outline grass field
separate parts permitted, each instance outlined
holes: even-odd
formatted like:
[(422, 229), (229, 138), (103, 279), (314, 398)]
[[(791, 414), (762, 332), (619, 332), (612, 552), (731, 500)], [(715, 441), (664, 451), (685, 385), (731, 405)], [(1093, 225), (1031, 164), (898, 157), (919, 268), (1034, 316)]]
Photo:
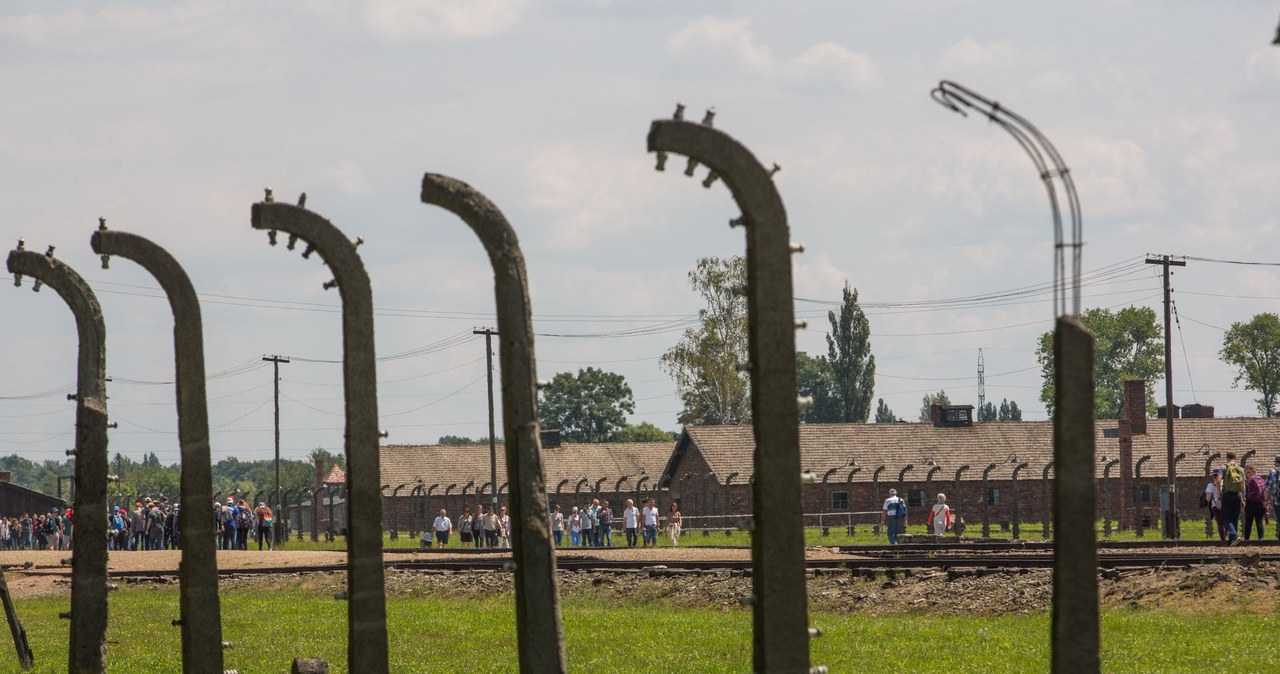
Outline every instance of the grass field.
[[(813, 663), (827, 665), (832, 672), (853, 671), (980, 673), (1048, 671), (1048, 615), (985, 617), (870, 616), (815, 613), (810, 622), (825, 632), (812, 646)], [(564, 604), (566, 647), (573, 672), (744, 672), (751, 667), (751, 616), (748, 610), (693, 609), (675, 606), (662, 599), (637, 601), (624, 605), (591, 597), (566, 597)], [(1108, 672), (1203, 672), (1210, 661), (1214, 671), (1263, 672), (1280, 669), (1274, 637), (1280, 630), (1280, 615), (1257, 615), (1245, 604), (1225, 604), (1212, 615), (1188, 615), (1174, 610), (1113, 610), (1103, 615), (1103, 669)], [(513, 601), (509, 593), (495, 597), (463, 599), (394, 595), (387, 601), (393, 672), (516, 671)], [(229, 589), (223, 593), (224, 638), (235, 645), (227, 653), (226, 666), (244, 673), (287, 671), (293, 656), (324, 656), (337, 672), (345, 671), (345, 604), (302, 584), (274, 592)], [(112, 594), (108, 652), (111, 672), (180, 672), (179, 630), (169, 624), (177, 614), (178, 592), (173, 586), (128, 586)], [(16, 602), (36, 657), (36, 672), (66, 671), (67, 623), (56, 616), (67, 607), (67, 598), (44, 597)], [(0, 649), (0, 671), (19, 671), (11, 649)]]
[[(806, 528), (805, 537), (807, 546), (831, 546), (887, 543), (887, 538), (882, 534), (875, 534), (870, 525), (858, 525), (853, 536), (849, 536), (845, 526), (832, 526), (825, 537), (819, 528)], [(680, 545), (750, 546), (750, 533), (743, 531), (732, 531), (727, 535), (721, 531), (709, 531), (705, 536), (702, 531), (693, 530), (685, 532)], [(325, 550), (346, 549), (345, 539), (341, 536), (331, 542), (321, 541), (310, 541), (310, 532), (306, 532), (302, 541), (292, 537), (285, 547), (292, 550)], [(1110, 538), (1104, 537), (1102, 524), (1100, 520), (1097, 526), (1098, 540), (1161, 540), (1160, 530), (1145, 529), (1143, 538), (1138, 538), (1133, 530), (1113, 531)], [(388, 548), (401, 548), (416, 549), (420, 542), (403, 530), (395, 540), (384, 532), (384, 546)], [(1206, 540), (1203, 519), (1183, 523), (1183, 540)], [(1021, 524), (1021, 540), (1041, 540), (1043, 531), (1041, 522)], [(1005, 531), (993, 524), (989, 535), (994, 539), (1012, 539), (1012, 531)], [(908, 526), (907, 534), (927, 534), (924, 524)], [(966, 529), (966, 537), (981, 537), (981, 524)], [(614, 547), (625, 546), (625, 537), (619, 533), (613, 536)], [(670, 547), (670, 538), (664, 534), (659, 534), (659, 547)], [(451, 537), (450, 548), (460, 548), (461, 544), (456, 535)], [(564, 546), (568, 547), (568, 535), (564, 540)], [(256, 543), (251, 543), (250, 548), (256, 548)], [(1216, 529), (1213, 535), (1216, 540)]]

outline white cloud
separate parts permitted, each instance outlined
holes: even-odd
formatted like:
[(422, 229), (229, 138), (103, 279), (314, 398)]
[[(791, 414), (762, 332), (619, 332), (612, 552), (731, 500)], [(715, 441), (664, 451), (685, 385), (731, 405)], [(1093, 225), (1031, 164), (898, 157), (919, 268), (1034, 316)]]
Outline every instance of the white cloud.
[(761, 74), (771, 72), (777, 62), (768, 49), (758, 44), (747, 19), (729, 20), (713, 17), (704, 17), (693, 21), (668, 39), (668, 48), (675, 56), (709, 59), (727, 57), (738, 65)]
[(358, 163), (349, 162), (326, 167), (321, 173), (326, 180), (344, 194), (354, 196), (366, 194), (368, 190), (368, 183), (362, 167)]
[(964, 38), (944, 51), (941, 58), (941, 66), (945, 69), (953, 68), (958, 69), (965, 69), (982, 67), (998, 62), (1007, 61), (1017, 56), (1017, 49), (1011, 41), (996, 41), (984, 43), (980, 43), (970, 38)]
[(872, 61), (868, 57), (831, 42), (821, 42), (811, 47), (792, 60), (790, 65), (795, 74), (809, 82), (820, 82), (825, 86), (838, 85), (847, 89), (862, 89), (878, 83), (877, 73)]
[(1133, 140), (1087, 137), (1070, 142), (1071, 156), (1067, 159), (1086, 214), (1105, 216), (1124, 216), (1161, 213), (1165, 208), (1164, 191), (1160, 182), (1150, 171), (1147, 161), (1147, 154), (1143, 147)]
[(878, 83), (877, 72), (870, 58), (833, 42), (825, 41), (814, 44), (792, 59), (782, 60), (775, 57), (770, 49), (759, 42), (747, 19), (732, 20), (715, 17), (703, 17), (688, 24), (668, 39), (668, 49), (674, 57), (705, 67), (724, 62), (759, 76), (774, 77), (807, 87), (818, 85), (825, 89), (861, 89)]
[(365, 4), (364, 15), (367, 25), (377, 36), (390, 41), (401, 41), (424, 38), (448, 37), (459, 38), (481, 38), (498, 36), (511, 29), (519, 20), (527, 4), (527, 0), (470, 0), (463, 2), (448, 0), (371, 0)]
[(0, 35), (33, 43), (61, 44), (68, 40), (86, 37), (100, 38), (107, 35), (117, 40), (121, 31), (149, 41), (169, 41), (182, 39), (202, 29), (211, 17), (230, 9), (221, 3), (209, 2), (190, 2), (177, 5), (153, 7), (124, 4), (111, 4), (97, 11), (72, 10), (50, 13), (31, 13), (0, 18)]

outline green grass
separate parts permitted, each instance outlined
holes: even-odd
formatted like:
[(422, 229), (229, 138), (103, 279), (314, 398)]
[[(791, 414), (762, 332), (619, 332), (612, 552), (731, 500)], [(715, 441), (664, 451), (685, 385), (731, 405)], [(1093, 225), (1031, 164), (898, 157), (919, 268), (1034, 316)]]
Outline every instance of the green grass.
[[(874, 534), (871, 525), (857, 525), (854, 536), (849, 536), (845, 525), (834, 525), (828, 528), (828, 535), (824, 536), (819, 528), (805, 528), (805, 541), (807, 546), (828, 546), (882, 544), (888, 541), (884, 534)], [(727, 537), (723, 531), (709, 531), (705, 537), (702, 531), (688, 529), (681, 538), (680, 546), (750, 546), (750, 533), (743, 531), (731, 531)], [(346, 550), (346, 540), (341, 535), (331, 542), (320, 540), (312, 543), (309, 531), (304, 533), (304, 540), (291, 539), (283, 548), (293, 550)], [(1133, 530), (1119, 531), (1113, 530), (1110, 538), (1104, 537), (1102, 521), (1097, 522), (1098, 540), (1130, 541), (1135, 540), (1153, 541), (1162, 539), (1160, 529), (1145, 529), (1143, 538), (1138, 538)], [(391, 538), (389, 532), (384, 532), (384, 547), (396, 549), (418, 549), (418, 538), (409, 536), (407, 532), (401, 532), (395, 540)], [(1183, 540), (1206, 540), (1203, 518), (1183, 523)], [(1021, 539), (1031, 541), (1042, 540), (1043, 527), (1038, 521), (1020, 524)], [(990, 527), (991, 539), (1012, 540), (1012, 530), (1006, 531), (996, 524)], [(916, 534), (930, 533), (924, 524), (913, 524), (907, 528), (907, 533)], [(968, 527), (965, 537), (981, 537), (981, 523)], [(625, 546), (625, 536), (620, 532), (613, 536), (614, 547)], [(659, 547), (670, 547), (670, 538), (664, 532), (659, 534)], [(462, 548), (455, 531), (448, 548), (455, 549)], [(566, 533), (563, 547), (568, 547), (569, 538)], [(1212, 539), (1217, 540), (1216, 527)], [(251, 542), (250, 547), (256, 549), (256, 543)]]
[[(825, 633), (813, 643), (812, 660), (834, 671), (965, 672), (1048, 672), (1048, 615), (986, 617), (868, 616), (816, 612), (810, 620)], [(573, 672), (743, 672), (751, 668), (751, 613), (745, 609), (682, 609), (663, 599), (639, 600), (625, 604), (587, 596), (564, 599), (566, 648)], [(1110, 672), (1202, 672), (1209, 661), (1214, 671), (1259, 672), (1280, 668), (1273, 635), (1280, 633), (1280, 615), (1252, 615), (1244, 606), (1224, 606), (1211, 616), (1156, 610), (1115, 610), (1103, 614), (1103, 670)], [(516, 670), (513, 600), (509, 593), (487, 598), (453, 599), (399, 595), (388, 599), (388, 620), (393, 672), (459, 671), (494, 672)], [(295, 588), (270, 592), (231, 589), (223, 593), (224, 638), (235, 644), (227, 653), (226, 666), (243, 672), (286, 671), (294, 655), (325, 657), (336, 672), (345, 671), (345, 605), (322, 592)], [(179, 631), (168, 623), (177, 614), (178, 590), (169, 586), (128, 586), (112, 594), (108, 649), (111, 672), (180, 672)], [(66, 669), (67, 622), (57, 618), (69, 600), (46, 597), (16, 602), (36, 657), (36, 672), (60, 672)], [(19, 671), (11, 650), (0, 648), (0, 671)]]

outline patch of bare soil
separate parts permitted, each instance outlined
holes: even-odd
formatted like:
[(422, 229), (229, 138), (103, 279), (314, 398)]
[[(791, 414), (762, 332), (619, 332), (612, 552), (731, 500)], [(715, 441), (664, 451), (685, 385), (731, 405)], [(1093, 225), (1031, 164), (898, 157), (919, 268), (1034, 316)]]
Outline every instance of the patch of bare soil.
[[(811, 609), (824, 611), (867, 614), (980, 615), (1027, 614), (1049, 610), (1052, 599), (1052, 578), (1049, 570), (940, 570), (916, 569), (874, 571), (822, 570), (810, 573), (808, 584)], [(1102, 607), (1154, 608), (1184, 612), (1218, 612), (1244, 606), (1257, 613), (1280, 611), (1280, 564), (1264, 563), (1246, 566), (1236, 556), (1220, 564), (1181, 569), (1145, 569), (1108, 572), (1098, 580)], [(740, 608), (751, 591), (751, 577), (739, 572), (652, 568), (644, 570), (561, 571), (558, 578), (562, 596), (597, 601), (639, 603), (659, 601), (677, 606), (729, 610)], [(387, 592), (395, 596), (456, 598), (507, 596), (514, 590), (509, 571), (387, 571)], [(295, 572), (224, 577), (223, 588), (252, 591), (292, 588), (329, 596), (345, 588), (345, 572)], [(35, 574), (56, 565), (67, 553), (36, 553), (39, 561), (28, 571), (10, 566), (13, 562), (0, 555), (12, 593), (19, 597), (70, 592), (66, 577)], [(223, 552), (218, 554), (220, 568), (251, 568), (257, 565), (298, 568), (345, 561), (344, 553), (296, 552), (259, 553)], [(109, 565), (113, 568), (152, 568), (177, 571), (177, 552), (114, 554)], [(735, 557), (743, 551), (683, 550), (687, 556)], [(626, 551), (591, 551), (591, 556), (615, 556)], [(577, 551), (561, 551), (561, 555), (584, 555)]]

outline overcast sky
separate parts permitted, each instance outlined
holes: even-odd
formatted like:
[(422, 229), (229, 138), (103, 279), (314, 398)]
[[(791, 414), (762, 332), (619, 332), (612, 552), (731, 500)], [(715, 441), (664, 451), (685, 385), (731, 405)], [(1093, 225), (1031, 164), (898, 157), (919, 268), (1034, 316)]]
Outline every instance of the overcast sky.
[[(1147, 253), (1280, 263), (1280, 47), (1271, 47), (1278, 15), (1276, 2), (614, 2), (607, 0), (318, 0), (272, 3), (204, 0), (183, 3), (10, 1), (0, 9), (0, 247), (57, 245), (57, 255), (90, 280), (106, 316), (112, 452), (177, 461), (171, 316), (153, 278), (125, 259), (103, 271), (88, 245), (98, 217), (165, 247), (184, 264), (202, 298), (214, 458), (272, 456), (271, 353), (294, 357), (281, 368), (283, 445), (286, 457), (343, 445), (340, 365), (341, 345), (337, 294), (320, 286), (331, 277), (317, 259), (303, 260), (249, 227), (249, 207), (268, 185), (282, 201), (307, 192), (307, 206), (367, 243), (359, 250), (373, 280), (378, 352), (379, 362), (379, 412), (391, 443), (431, 443), (443, 434), (486, 435), (484, 343), (471, 329), (493, 324), (492, 275), (480, 243), (460, 220), (418, 201), (423, 172), (450, 174), (484, 191), (505, 213), (521, 238), (531, 283), (539, 377), (595, 365), (625, 375), (636, 396), (635, 417), (674, 431), (680, 403), (658, 360), (700, 306), (685, 278), (699, 256), (742, 254), (744, 235), (725, 224), (738, 213), (723, 183), (706, 190), (679, 170), (657, 173), (644, 145), (649, 123), (685, 101), (693, 118), (715, 105), (716, 125), (783, 169), (775, 178), (804, 254), (795, 258), (796, 312), (811, 323), (797, 338), (802, 351), (825, 353), (826, 312), (847, 280), (859, 290), (870, 318), (878, 367), (875, 395), (904, 417), (915, 418), (923, 394), (945, 388), (954, 403), (977, 403), (977, 350), (984, 349), (987, 400), (1015, 399), (1030, 419), (1044, 419), (1034, 341), (1054, 319), (1047, 291), (993, 305), (905, 310), (884, 304), (991, 295), (1051, 283), (1052, 233), (1044, 186), (1013, 140), (985, 120), (948, 113), (928, 96), (940, 79), (957, 80), (1032, 120), (1054, 142), (1077, 180), (1084, 218), (1084, 269), (1097, 274), (1084, 290), (1085, 307), (1161, 306), (1158, 268), (1141, 263)], [(0, 453), (59, 460), (74, 441), (75, 332), (71, 313), (52, 291), (34, 293), (1, 285)], [(1233, 371), (1217, 359), (1224, 327), (1280, 307), (1279, 267), (1192, 262), (1175, 273), (1174, 385), (1177, 402), (1214, 404), (1219, 416), (1256, 415), (1252, 392), (1232, 388)]]

